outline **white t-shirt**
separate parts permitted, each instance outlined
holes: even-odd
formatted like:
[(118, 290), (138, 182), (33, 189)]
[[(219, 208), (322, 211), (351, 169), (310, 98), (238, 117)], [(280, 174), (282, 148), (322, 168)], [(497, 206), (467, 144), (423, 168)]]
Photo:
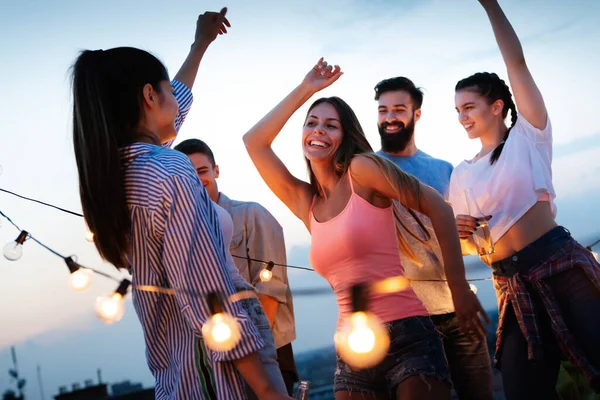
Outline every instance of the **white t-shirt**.
[(217, 213), (219, 219), (219, 223), (222, 233), (227, 256), (226, 263), (227, 270), (232, 280), (236, 290), (253, 290), (252, 286), (248, 284), (240, 274), (234, 262), (229, 249), (231, 243), (233, 232), (233, 222), (231, 216), (224, 208), (213, 202), (213, 206)]
[(541, 195), (548, 194), (553, 216), (556, 216), (556, 207), (554, 203), (555, 193), (552, 183), (552, 130), (549, 118), (544, 130), (537, 129), (519, 114), (515, 125), (511, 130), (500, 156), (494, 165), (490, 165), (491, 152), (476, 160), (464, 161), (455, 168), (451, 176), (449, 192), (449, 199), (455, 215), (468, 214), (464, 190), (471, 187), (476, 201), (484, 215), (492, 215), (489, 225), (493, 242), (497, 242), (536, 202)]

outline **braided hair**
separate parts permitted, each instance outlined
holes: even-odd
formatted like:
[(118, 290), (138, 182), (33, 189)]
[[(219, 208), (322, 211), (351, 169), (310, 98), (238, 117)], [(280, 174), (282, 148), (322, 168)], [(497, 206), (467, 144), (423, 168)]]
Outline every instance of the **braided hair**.
[(510, 109), (511, 113), (511, 125), (507, 130), (501, 144), (493, 150), (490, 160), (491, 166), (497, 161), (500, 156), (506, 141), (512, 128), (515, 124), (517, 120), (517, 116), (516, 107), (511, 94), (510, 89), (507, 84), (494, 73), (480, 72), (461, 80), (456, 84), (455, 91), (466, 89), (473, 90), (487, 100), (488, 105), (498, 100), (502, 100), (504, 104), (502, 112), (503, 118), (506, 118)]

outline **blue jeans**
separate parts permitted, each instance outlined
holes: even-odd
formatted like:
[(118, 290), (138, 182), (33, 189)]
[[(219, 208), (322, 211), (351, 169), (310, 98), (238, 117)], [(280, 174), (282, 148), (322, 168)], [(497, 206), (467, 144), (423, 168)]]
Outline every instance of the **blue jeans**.
[[(283, 394), (287, 394), (287, 389), (281, 373), (277, 359), (277, 351), (268, 319), (258, 299), (256, 298), (250, 298), (239, 301), (241, 305), (257, 328), (266, 346), (258, 352), (261, 361), (272, 383), (278, 391)], [(257, 399), (253, 391), (247, 385), (248, 399)]]
[(492, 365), (489, 355), (486, 339), (471, 339), (460, 331), (458, 320), (455, 313), (432, 315), (431, 318), (440, 334), (448, 363), (455, 392), (460, 400), (494, 400), (494, 395)]
[(413, 376), (432, 377), (440, 381), (449, 383), (450, 377), (446, 360), (443, 351), (442, 343), (433, 323), (429, 317), (416, 316), (386, 323), (390, 333), (390, 346), (386, 358), (377, 366), (362, 370), (354, 370), (338, 356), (336, 370), (334, 377), (334, 392), (345, 391), (396, 397), (396, 388), (405, 380)]

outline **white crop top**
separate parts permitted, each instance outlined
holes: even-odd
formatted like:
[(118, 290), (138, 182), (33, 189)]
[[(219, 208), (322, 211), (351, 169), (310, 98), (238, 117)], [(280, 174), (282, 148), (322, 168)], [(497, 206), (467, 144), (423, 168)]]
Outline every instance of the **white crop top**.
[(464, 190), (471, 187), (477, 203), (484, 215), (492, 215), (489, 225), (493, 242), (497, 242), (542, 196), (547, 193), (553, 216), (556, 216), (555, 193), (552, 182), (552, 130), (549, 118), (544, 130), (537, 129), (519, 114), (515, 125), (511, 130), (500, 156), (494, 165), (490, 165), (491, 152), (476, 160), (464, 161), (455, 168), (451, 176), (449, 191), (449, 199), (455, 215), (468, 214)]
[(212, 204), (216, 211), (219, 219), (219, 223), (222, 233), (227, 257), (226, 262), (226, 266), (233, 283), (236, 290), (253, 290), (253, 288), (250, 284), (246, 282), (239, 272), (234, 262), (230, 252), (230, 248), (233, 232), (233, 222), (231, 216), (224, 208), (213, 202)]

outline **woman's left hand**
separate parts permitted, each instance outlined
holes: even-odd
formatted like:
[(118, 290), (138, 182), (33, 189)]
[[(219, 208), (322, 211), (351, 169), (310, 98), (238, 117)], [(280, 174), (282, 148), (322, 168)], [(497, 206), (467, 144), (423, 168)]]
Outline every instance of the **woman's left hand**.
[(486, 328), (482, 320), (482, 316), (489, 326), (491, 322), (484, 309), (466, 281), (458, 287), (450, 286), (451, 291), (456, 313), (461, 331), (466, 335), (472, 337), (485, 338), (487, 334)]

